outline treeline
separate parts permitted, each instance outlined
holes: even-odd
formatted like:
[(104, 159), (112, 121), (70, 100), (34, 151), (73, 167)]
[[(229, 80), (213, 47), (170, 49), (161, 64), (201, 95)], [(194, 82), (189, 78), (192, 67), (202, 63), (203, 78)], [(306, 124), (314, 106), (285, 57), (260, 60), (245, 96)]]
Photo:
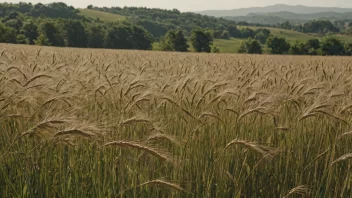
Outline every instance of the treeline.
[(236, 26), (236, 22), (220, 18), (213, 17), (192, 13), (182, 13), (176, 9), (171, 10), (159, 9), (155, 9), (139, 7), (113, 7), (109, 8), (105, 7), (101, 8), (90, 5), (86, 8), (90, 9), (112, 13), (121, 15), (126, 16), (128, 20), (135, 24), (139, 25), (143, 27), (151, 33), (156, 40), (159, 40), (163, 36), (170, 30), (179, 29), (183, 29), (185, 36), (190, 36), (193, 29), (197, 28), (208, 29), (215, 31), (217, 31), (216, 37), (227, 33), (223, 31), (229, 31), (230, 26)]
[(77, 14), (80, 11), (71, 6), (68, 6), (64, 3), (59, 2), (57, 3), (53, 3), (46, 5), (39, 3), (34, 5), (30, 3), (27, 3), (21, 2), (17, 4), (13, 4), (5, 3), (0, 4), (0, 17), (5, 17), (10, 14), (16, 12), (21, 13), (27, 16), (28, 16), (36, 17), (43, 16), (51, 18), (70, 18), (83, 19)]
[(0, 42), (23, 44), (30, 44), (50, 46), (69, 47), (111, 48), (114, 49), (135, 49), (148, 50), (152, 49), (153, 38), (148, 31), (139, 25), (133, 24), (128, 21), (118, 22), (114, 22), (92, 21), (83, 17), (78, 17), (77, 10), (63, 3), (55, 3), (46, 5), (40, 4), (33, 5), (29, 3), (20, 3), (18, 4), (0, 4), (1, 8), (0, 29)]
[(270, 35), (266, 42), (266, 45), (263, 47), (258, 40), (250, 38), (242, 42), (239, 50), (238, 51), (239, 53), (260, 54), (266, 53), (269, 54), (281, 54), (304, 55), (325, 55), (348, 56), (352, 56), (352, 43), (345, 43), (338, 39), (333, 37), (326, 37), (321, 40), (314, 38), (310, 39), (305, 42), (300, 42), (296, 41), (294, 44), (290, 44), (285, 38), (281, 37), (277, 37)]
[(0, 23), (0, 42), (19, 44), (31, 44), (47, 46), (72, 47), (78, 47), (122, 49), (135, 49), (148, 50), (152, 49), (153, 37), (143, 27), (127, 23), (119, 23), (85, 24), (78, 20), (72, 19), (50, 19), (46, 18), (34, 19), (33, 18), (20, 21), (19, 25), (13, 26), (9, 26), (6, 20), (2, 20), (3, 23)]
[[(304, 43), (297, 42), (292, 45), (283, 38), (274, 37), (268, 29), (262, 28), (255, 30), (248, 28), (237, 29), (236, 23), (227, 20), (190, 13), (181, 13), (177, 10), (169, 10), (127, 7), (123, 8), (97, 8), (90, 5), (88, 8), (126, 16), (127, 20), (112, 22), (105, 22), (101, 20), (88, 18), (78, 15), (79, 10), (62, 3), (54, 3), (46, 5), (40, 4), (21, 3), (17, 4), (0, 4), (0, 42), (65, 47), (82, 47), (97, 48), (150, 50), (155, 39), (160, 41), (160, 49), (164, 51), (176, 51), (185, 52), (189, 51), (213, 53), (221, 52), (213, 44), (214, 38), (226, 39), (235, 38), (248, 39), (241, 43), (239, 53), (262, 54), (260, 53), (277, 54), (320, 55), (352, 55), (352, 44), (345, 44), (336, 38), (328, 37), (321, 40), (312, 39)], [(328, 22), (314, 21), (305, 25), (303, 31), (333, 31), (334, 27)], [(284, 23), (283, 28), (292, 28), (289, 23)]]
[(303, 24), (291, 24), (291, 23), (287, 21), (283, 23), (280, 23), (275, 26), (278, 28), (292, 30), (305, 33), (313, 33), (322, 34), (324, 35), (328, 33), (337, 33), (341, 32), (340, 28), (336, 26), (338, 25), (342, 28), (344, 27), (344, 23), (342, 22), (335, 22), (335, 24), (328, 20), (312, 20), (314, 21), (309, 21)]

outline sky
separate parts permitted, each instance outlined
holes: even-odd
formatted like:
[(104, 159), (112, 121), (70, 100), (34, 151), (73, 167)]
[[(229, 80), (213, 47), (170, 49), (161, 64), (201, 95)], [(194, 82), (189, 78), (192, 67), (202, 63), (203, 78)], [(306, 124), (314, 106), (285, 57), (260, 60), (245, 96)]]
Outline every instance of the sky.
[(147, 7), (151, 8), (178, 9), (181, 11), (191, 11), (214, 10), (233, 9), (250, 7), (265, 6), (277, 4), (300, 5), (312, 6), (321, 7), (335, 7), (352, 8), (352, 1), (350, 0), (284, 0), (172, 0), (174, 1), (166, 0), (0, 0), (0, 2), (17, 3), (21, 1), (24, 2), (41, 3), (45, 4), (60, 1), (73, 6), (77, 8), (84, 8), (91, 4), (95, 6), (101, 7), (105, 6), (107, 7), (116, 6), (120, 7), (127, 6)]

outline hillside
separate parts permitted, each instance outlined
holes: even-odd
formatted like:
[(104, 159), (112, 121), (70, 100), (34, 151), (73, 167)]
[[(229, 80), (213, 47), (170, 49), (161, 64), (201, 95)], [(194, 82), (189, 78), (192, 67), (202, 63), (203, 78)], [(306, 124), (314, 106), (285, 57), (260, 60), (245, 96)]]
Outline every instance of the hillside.
[[(303, 42), (313, 38), (320, 38), (313, 35), (311, 35), (295, 31), (269, 27), (264, 27), (265, 28), (271, 31), (271, 34), (278, 37), (283, 37), (289, 42), (292, 44), (296, 42), (296, 41)], [(237, 53), (239, 48), (242, 41), (247, 40), (245, 39), (236, 38), (233, 38), (229, 39), (214, 39), (213, 45), (218, 48), (220, 48), (220, 53)], [(345, 35), (338, 34), (333, 36), (335, 37), (346, 43), (352, 43), (352, 37), (347, 35)], [(154, 42), (153, 45), (153, 50), (158, 51), (160, 51), (160, 43), (158, 42)], [(263, 27), (243, 26), (238, 26), (239, 29), (248, 28), (255, 30)], [(264, 44), (263, 47), (265, 48)]]
[(333, 12), (325, 12), (310, 14), (299, 14), (291, 12), (281, 11), (280, 12), (262, 13), (255, 13), (249, 14), (245, 16), (235, 16), (223, 17), (230, 20), (238, 21), (236, 22), (243, 21), (250, 23), (256, 23), (268, 25), (274, 25), (288, 21), (292, 24), (304, 23), (311, 20), (335, 20), (352, 21), (352, 12), (341, 13)]
[(96, 7), (92, 6), (92, 10), (115, 14), (126, 17), (134, 24), (140, 25), (150, 32), (153, 37), (158, 40), (163, 36), (170, 30), (175, 29), (182, 29), (188, 36), (192, 30), (197, 27), (210, 29), (215, 30), (222, 26), (226, 29), (231, 26), (237, 25), (234, 21), (192, 13), (183, 13), (176, 9), (171, 10), (157, 9), (153, 8), (133, 7), (113, 7), (109, 8), (105, 7)]
[[(272, 32), (270, 33), (273, 34), (275, 36), (281, 37), (285, 37), (286, 39), (287, 40), (291, 42), (300, 41), (305, 41), (311, 38), (313, 38), (315, 37), (308, 34), (303, 33), (291, 30), (281, 29), (280, 28), (264, 27)], [(263, 27), (242, 26), (237, 27), (240, 28), (249, 28), (255, 30)]]
[(103, 21), (118, 21), (123, 20), (127, 17), (116, 14), (113, 14), (96, 10), (86, 9), (79, 9), (79, 15), (94, 19), (98, 18)]
[(348, 8), (326, 7), (312, 7), (299, 5), (295, 6), (286, 5), (282, 4), (278, 4), (276, 5), (269, 6), (263, 7), (257, 7), (245, 8), (229, 10), (209, 10), (197, 12), (197, 13), (206, 15), (219, 17), (232, 16), (245, 16), (252, 13), (262, 13), (283, 12), (290, 12), (300, 14), (312, 14), (326, 12), (332, 12), (339, 13), (352, 12), (352, 8)]

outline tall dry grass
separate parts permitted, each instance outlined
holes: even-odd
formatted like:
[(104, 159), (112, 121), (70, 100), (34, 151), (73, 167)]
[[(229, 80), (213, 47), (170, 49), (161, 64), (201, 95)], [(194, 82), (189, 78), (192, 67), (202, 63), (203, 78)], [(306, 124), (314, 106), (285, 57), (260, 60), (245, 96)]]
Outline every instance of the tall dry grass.
[(345, 57), (254, 56), (248, 55), (231, 55), (100, 50), (56, 48), (0, 44), (0, 197), (297, 197), (350, 197), (352, 193), (351, 157), (352, 145), (351, 127), (352, 93), (352, 59)]

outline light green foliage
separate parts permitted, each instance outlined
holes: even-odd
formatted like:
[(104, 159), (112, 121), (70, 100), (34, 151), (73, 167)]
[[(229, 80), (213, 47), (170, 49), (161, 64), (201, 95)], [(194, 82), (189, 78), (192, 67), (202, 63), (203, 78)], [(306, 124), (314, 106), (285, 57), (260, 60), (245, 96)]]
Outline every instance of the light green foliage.
[(352, 43), (346, 43), (345, 46), (345, 51), (346, 55), (352, 56)]
[(47, 46), (51, 45), (51, 44), (46, 36), (42, 34), (41, 33), (35, 41), (34, 39), (34, 43), (37, 45), (42, 46)]

